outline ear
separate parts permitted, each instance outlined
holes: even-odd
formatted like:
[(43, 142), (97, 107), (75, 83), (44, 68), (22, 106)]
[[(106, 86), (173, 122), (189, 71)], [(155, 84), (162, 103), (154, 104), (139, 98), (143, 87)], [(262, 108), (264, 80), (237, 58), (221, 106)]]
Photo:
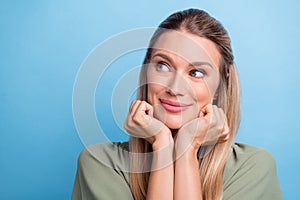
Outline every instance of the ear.
[(217, 90), (214, 96), (213, 100), (217, 100), (218, 98), (218, 92)]
[(216, 91), (216, 92), (213, 99), (213, 105), (217, 105), (218, 103), (218, 91)]

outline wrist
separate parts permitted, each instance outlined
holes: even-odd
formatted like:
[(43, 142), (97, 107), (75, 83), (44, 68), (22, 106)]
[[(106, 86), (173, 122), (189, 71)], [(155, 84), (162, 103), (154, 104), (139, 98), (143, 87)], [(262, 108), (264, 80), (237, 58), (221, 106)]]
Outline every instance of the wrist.
[(155, 136), (153, 141), (152, 146), (153, 151), (158, 151), (164, 148), (169, 147), (173, 149), (174, 145), (174, 141), (172, 136), (170, 130), (166, 130), (162, 132)]
[(186, 168), (186, 169), (192, 167), (195, 169), (199, 167), (199, 161), (197, 156), (197, 152), (196, 154), (195, 151), (190, 150), (186, 150), (183, 154), (178, 155), (177, 153), (176, 155), (175, 162), (176, 166), (180, 166)]
[(199, 148), (194, 147), (193, 145), (188, 145), (190, 146), (182, 147), (178, 148), (178, 147), (179, 146), (175, 147), (176, 158), (184, 157), (186, 160), (186, 158), (189, 159), (197, 159), (198, 151)]
[(185, 154), (185, 155), (189, 155), (197, 157), (197, 154), (199, 149), (201, 145), (202, 144), (197, 143), (197, 141), (193, 139), (195, 138), (190, 138), (185, 135), (179, 135), (176, 140), (175, 149), (176, 157)]

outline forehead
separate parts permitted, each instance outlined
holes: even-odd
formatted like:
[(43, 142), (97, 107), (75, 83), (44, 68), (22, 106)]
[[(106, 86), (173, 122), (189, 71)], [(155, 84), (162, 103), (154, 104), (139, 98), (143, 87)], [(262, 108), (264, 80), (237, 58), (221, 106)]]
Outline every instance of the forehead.
[(154, 44), (152, 48), (167, 51), (181, 57), (190, 63), (202, 61), (200, 62), (206, 62), (210, 63), (214, 67), (218, 68), (220, 61), (221, 56), (215, 44), (211, 41), (207, 39), (193, 34), (180, 31), (167, 31), (160, 36)]

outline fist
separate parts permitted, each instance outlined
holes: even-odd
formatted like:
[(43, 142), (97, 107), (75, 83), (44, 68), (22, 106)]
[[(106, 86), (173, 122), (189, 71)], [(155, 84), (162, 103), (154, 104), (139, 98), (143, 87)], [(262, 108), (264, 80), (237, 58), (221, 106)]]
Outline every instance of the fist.
[(226, 116), (223, 110), (214, 105), (209, 104), (203, 108), (200, 112), (199, 117), (189, 122), (182, 126), (178, 132), (176, 142), (178, 147), (182, 151), (186, 151), (190, 146), (196, 153), (201, 146), (212, 145), (218, 142), (224, 142), (228, 140), (230, 135), (229, 134), (229, 130), (227, 122)]
[(168, 127), (167, 127), (160, 121), (153, 117), (153, 106), (144, 101), (136, 100), (131, 104), (124, 126), (125, 130), (129, 133), (134, 137), (143, 138), (153, 145), (155, 144), (159, 144), (159, 148), (165, 145), (163, 143), (169, 143), (172, 138), (171, 132)]

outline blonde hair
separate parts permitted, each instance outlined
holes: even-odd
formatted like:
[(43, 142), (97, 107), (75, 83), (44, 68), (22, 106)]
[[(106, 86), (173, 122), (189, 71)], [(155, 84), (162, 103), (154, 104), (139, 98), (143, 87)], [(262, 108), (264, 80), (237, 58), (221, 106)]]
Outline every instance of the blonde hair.
[[(140, 74), (140, 87), (138, 93), (138, 99), (147, 101), (147, 95), (146, 74), (146, 64), (150, 62), (152, 51), (152, 47), (162, 33), (168, 29), (172, 30), (185, 31), (210, 40), (215, 43), (221, 55), (221, 65), (219, 69), (220, 77), (220, 83), (218, 89), (217, 106), (223, 109), (226, 115), (230, 131), (230, 136), (229, 140), (223, 143), (218, 143), (209, 151), (205, 148), (200, 148), (201, 154), (206, 156), (199, 158), (199, 167), (201, 179), (203, 199), (208, 200), (222, 199), (223, 189), (223, 182), (222, 177), (225, 164), (240, 123), (240, 91), (238, 74), (233, 61), (234, 58), (232, 52), (230, 39), (227, 32), (219, 22), (204, 11), (196, 9), (189, 9), (178, 12), (171, 15), (160, 24), (159, 27), (152, 37), (146, 54)], [(146, 198), (148, 183), (150, 172), (143, 171), (147, 166), (151, 165), (150, 161), (140, 157), (130, 157), (130, 169), (139, 168), (141, 173), (130, 173), (130, 185), (133, 196), (136, 200), (142, 200)], [(130, 151), (134, 153), (144, 153), (152, 151), (152, 147), (146, 140), (139, 138), (131, 137), (129, 143)]]

